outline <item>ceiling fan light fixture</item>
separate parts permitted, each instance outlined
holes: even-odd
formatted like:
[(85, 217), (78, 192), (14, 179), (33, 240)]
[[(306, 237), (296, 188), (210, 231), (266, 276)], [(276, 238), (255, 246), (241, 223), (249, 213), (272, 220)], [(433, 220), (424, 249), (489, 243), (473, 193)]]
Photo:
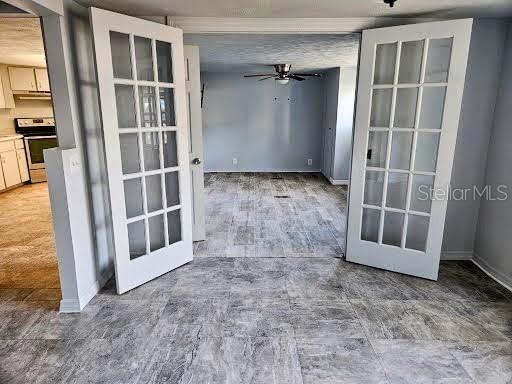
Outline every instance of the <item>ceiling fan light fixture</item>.
[(284, 85), (288, 84), (290, 79), (288, 78), (277, 78), (276, 81), (280, 83), (278, 84)]

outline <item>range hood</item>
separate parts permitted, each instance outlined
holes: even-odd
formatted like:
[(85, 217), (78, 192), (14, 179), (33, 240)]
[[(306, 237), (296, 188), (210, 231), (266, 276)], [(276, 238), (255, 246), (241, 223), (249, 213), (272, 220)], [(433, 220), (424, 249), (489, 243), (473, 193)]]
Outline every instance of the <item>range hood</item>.
[(51, 94), (50, 92), (30, 91), (12, 91), (13, 95), (16, 99), (23, 100), (51, 100)]

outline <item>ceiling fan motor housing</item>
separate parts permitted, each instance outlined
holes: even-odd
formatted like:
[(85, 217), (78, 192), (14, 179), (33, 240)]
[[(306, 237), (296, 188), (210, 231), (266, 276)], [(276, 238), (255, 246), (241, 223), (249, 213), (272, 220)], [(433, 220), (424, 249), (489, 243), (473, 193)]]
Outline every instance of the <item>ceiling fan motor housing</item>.
[(398, 0), (384, 0), (384, 3), (389, 5), (390, 7), (394, 7), (394, 3)]

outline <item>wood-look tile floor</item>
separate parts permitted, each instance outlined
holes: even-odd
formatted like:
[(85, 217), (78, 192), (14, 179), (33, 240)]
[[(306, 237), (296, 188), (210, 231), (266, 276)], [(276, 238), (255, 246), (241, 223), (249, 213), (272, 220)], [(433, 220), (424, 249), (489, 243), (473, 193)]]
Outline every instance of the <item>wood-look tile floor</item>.
[(60, 298), (60, 286), (53, 230), (47, 184), (43, 183), (25, 185), (0, 194), (0, 288), (5, 295), (8, 289), (23, 289), (28, 299), (47, 297), (54, 300)]
[[(192, 262), (121, 296), (115, 295), (115, 284), (111, 280), (81, 314), (63, 315), (56, 313), (57, 301), (25, 301), (13, 294), (0, 298), (0, 383), (358, 383), (414, 384), (419, 383), (478, 383), (503, 384), (512, 382), (512, 295), (469, 262), (442, 262), (437, 283), (353, 264), (336, 257), (343, 243), (334, 210), (344, 213), (344, 189), (329, 186), (323, 179), (301, 174), (283, 175), (284, 180), (272, 179), (270, 175), (236, 175), (214, 174), (206, 177), (209, 236), (215, 235), (215, 228), (223, 229), (217, 240), (196, 245), (198, 256)], [(314, 248), (321, 242), (314, 232), (318, 230), (336, 252), (324, 254)], [(258, 239), (263, 239), (261, 246), (273, 247), (279, 258), (271, 251), (259, 252)], [(273, 200), (276, 192), (296, 197), (289, 200)], [(264, 221), (277, 222), (266, 227)]]

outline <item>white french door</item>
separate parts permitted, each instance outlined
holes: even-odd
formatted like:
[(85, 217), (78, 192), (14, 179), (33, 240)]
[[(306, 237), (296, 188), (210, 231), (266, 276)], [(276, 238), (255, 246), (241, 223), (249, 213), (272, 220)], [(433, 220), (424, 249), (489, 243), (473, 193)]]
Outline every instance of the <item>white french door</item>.
[(437, 279), (447, 203), (446, 198), (434, 199), (447, 191), (450, 180), (458, 127), (472, 24), (472, 19), (464, 19), (375, 29), (364, 31), (362, 37), (355, 127), (346, 257), (349, 261), (435, 280)]
[(123, 293), (192, 260), (192, 236), (186, 100), (183, 43), (181, 30), (152, 22), (91, 7), (90, 15), (92, 26), (105, 147), (114, 236), (117, 291)]
[(189, 146), (189, 156), (191, 179), (192, 211), (192, 221), (193, 241), (200, 241), (206, 239), (205, 228), (204, 184), (203, 146), (202, 129), (201, 85), (200, 76), (200, 68), (199, 47), (186, 45), (184, 48), (187, 100), (188, 122)]

